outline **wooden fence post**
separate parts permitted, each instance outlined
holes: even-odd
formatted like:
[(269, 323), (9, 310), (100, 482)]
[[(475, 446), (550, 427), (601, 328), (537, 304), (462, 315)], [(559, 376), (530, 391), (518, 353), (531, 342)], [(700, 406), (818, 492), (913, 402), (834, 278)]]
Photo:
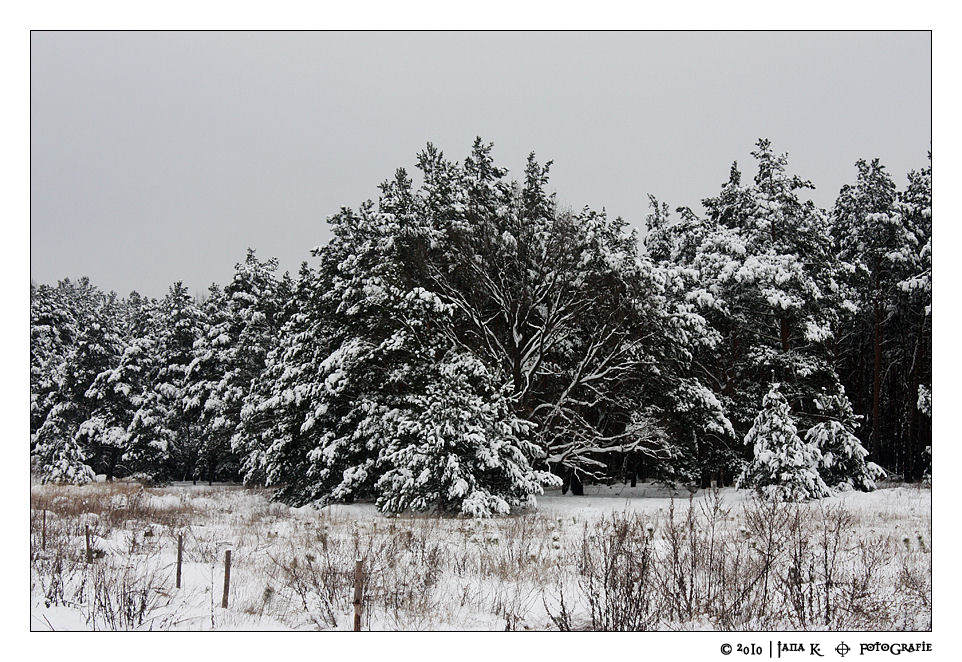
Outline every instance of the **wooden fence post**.
[(231, 551), (227, 550), (225, 553), (225, 568), (224, 583), (222, 603), (222, 607), (226, 609), (228, 606), (229, 588), (230, 578), (231, 556)]
[(181, 588), (182, 566), (183, 544), (183, 535), (181, 532), (178, 536), (177, 562), (176, 571), (176, 588)]
[(92, 554), (89, 525), (85, 525), (86, 554), (86, 563), (92, 563), (93, 558)]
[(354, 578), (354, 631), (361, 631), (361, 625), (362, 601), (363, 597), (362, 589), (363, 581), (363, 563), (362, 559), (356, 559)]

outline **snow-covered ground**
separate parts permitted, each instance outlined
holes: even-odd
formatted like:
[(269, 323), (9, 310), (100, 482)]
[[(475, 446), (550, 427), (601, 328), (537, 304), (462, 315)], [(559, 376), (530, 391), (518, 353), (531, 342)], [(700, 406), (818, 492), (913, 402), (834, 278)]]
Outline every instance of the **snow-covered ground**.
[[(386, 517), (369, 504), (292, 508), (269, 501), (270, 491), (232, 486), (177, 485), (149, 490), (129, 482), (71, 487), (33, 486), (31, 525), (31, 621), (33, 629), (211, 629), (224, 630), (351, 629), (355, 558), (365, 560), (363, 629), (555, 629), (559, 628), (740, 629), (928, 629), (931, 624), (931, 492), (913, 486), (849, 493), (799, 506), (766, 507), (745, 491), (672, 491), (656, 485), (588, 487), (579, 498), (553, 491), (540, 498), (537, 512), (484, 521), (426, 515)], [(224, 551), (232, 554), (229, 606), (223, 609)], [(185, 541), (181, 589), (174, 588), (178, 535)], [(86, 560), (86, 526), (91, 534), (91, 563)]]

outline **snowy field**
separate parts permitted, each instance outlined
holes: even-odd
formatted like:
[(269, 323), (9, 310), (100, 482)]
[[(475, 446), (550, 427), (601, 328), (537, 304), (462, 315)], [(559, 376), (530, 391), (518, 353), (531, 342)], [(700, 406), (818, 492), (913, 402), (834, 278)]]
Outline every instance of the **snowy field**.
[[(292, 508), (269, 501), (269, 491), (231, 486), (178, 485), (154, 489), (124, 482), (77, 487), (33, 486), (31, 516), (31, 627), (35, 630), (149, 629), (210, 630), (352, 629), (355, 558), (364, 560), (362, 628), (377, 630), (490, 630), (611, 629), (698, 630), (926, 630), (931, 628), (931, 491), (911, 486), (845, 494), (800, 506), (758, 503), (747, 491), (671, 491), (656, 485), (589, 487), (582, 498), (553, 492), (539, 499), (538, 511), (487, 521), (428, 516), (385, 517), (368, 503), (325, 508)], [(228, 608), (222, 608), (225, 550), (232, 554)], [(184, 539), (181, 589), (175, 588), (178, 535)], [(91, 544), (88, 563), (85, 533), (89, 526)]]

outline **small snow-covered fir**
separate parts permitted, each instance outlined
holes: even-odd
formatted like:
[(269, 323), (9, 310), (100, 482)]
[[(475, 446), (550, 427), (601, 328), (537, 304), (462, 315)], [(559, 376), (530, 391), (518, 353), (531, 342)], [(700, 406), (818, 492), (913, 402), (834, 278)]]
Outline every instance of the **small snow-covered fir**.
[(745, 438), (745, 443), (753, 448), (753, 458), (742, 474), (741, 481), (766, 497), (788, 500), (818, 499), (829, 495), (830, 491), (819, 473), (819, 467), (823, 460), (818, 446), (811, 440), (803, 440), (799, 435), (791, 414), (788, 403), (780, 391), (778, 383), (773, 383), (762, 404), (762, 408)]

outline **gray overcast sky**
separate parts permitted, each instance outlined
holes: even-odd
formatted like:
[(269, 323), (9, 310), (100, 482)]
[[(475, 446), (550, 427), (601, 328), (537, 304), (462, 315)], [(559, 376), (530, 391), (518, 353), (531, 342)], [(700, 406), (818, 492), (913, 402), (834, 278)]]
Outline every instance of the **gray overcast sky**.
[(101, 288), (161, 296), (173, 280), (184, 280), (195, 292), (214, 281), (224, 284), (249, 245), (291, 271), (329, 236), (324, 219), (339, 208), (377, 197), (376, 185), (403, 165), (412, 171), (416, 153), (430, 140), (454, 160), (465, 157), (476, 134), (495, 144), (495, 159), (518, 177), (528, 151), (553, 162), (552, 185), (562, 202), (578, 208), (586, 204), (643, 225), (649, 191), (672, 206), (693, 205), (719, 189), (734, 159), (750, 172), (753, 142), (769, 136), (778, 152), (788, 152), (793, 171), (816, 182), (815, 203), (828, 208), (843, 183), (853, 180), (855, 159), (879, 156), (901, 185), (908, 170), (924, 166), (930, 143), (930, 33), (879, 33), (157, 33), (33, 32), (32, 37), (31, 278), (40, 283), (87, 274)]

